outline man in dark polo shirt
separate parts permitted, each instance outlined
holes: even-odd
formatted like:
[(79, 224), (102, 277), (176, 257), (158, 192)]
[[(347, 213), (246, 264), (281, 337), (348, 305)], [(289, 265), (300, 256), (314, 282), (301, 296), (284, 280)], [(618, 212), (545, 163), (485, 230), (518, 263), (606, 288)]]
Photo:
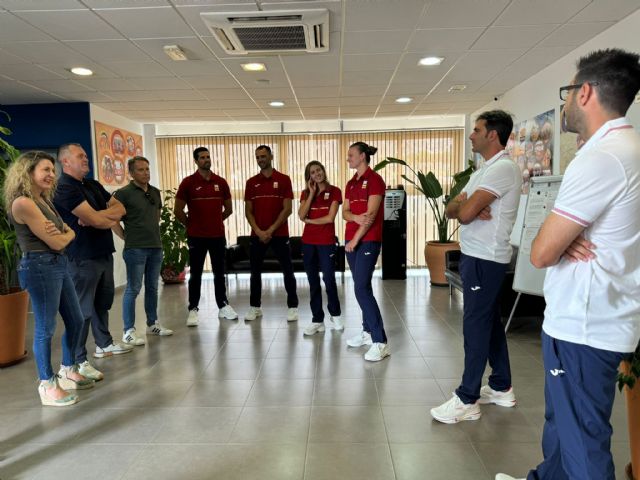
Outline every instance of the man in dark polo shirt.
[(88, 363), (86, 345), (90, 324), (96, 345), (94, 357), (101, 358), (130, 352), (133, 347), (119, 343), (114, 343), (108, 327), (108, 314), (114, 300), (113, 252), (115, 251), (111, 229), (126, 212), (122, 204), (108, 193), (101, 184), (94, 180), (85, 178), (89, 171), (89, 160), (81, 144), (63, 144), (58, 151), (58, 160), (61, 164), (63, 172), (59, 179), (54, 199), (55, 206), (63, 219), (76, 233), (76, 239), (68, 246), (69, 266), (85, 321), (78, 342), (78, 360), (81, 374), (95, 380), (101, 380), (104, 375)]
[(146, 334), (162, 336), (172, 335), (173, 331), (162, 326), (158, 321), (157, 305), (158, 301), (158, 283), (163, 257), (159, 223), (162, 204), (160, 191), (149, 184), (150, 178), (149, 162), (145, 157), (136, 156), (128, 160), (128, 170), (132, 180), (128, 185), (115, 192), (114, 196), (123, 204), (127, 213), (122, 219), (124, 230), (119, 221), (112, 229), (125, 243), (123, 253), (127, 274), (127, 283), (123, 298), (123, 315), (124, 327), (123, 342), (130, 345), (144, 345), (146, 340), (135, 331), (135, 303), (142, 286), (143, 276), (145, 284), (144, 306), (146, 315)]
[[(197, 326), (199, 322), (198, 317), (199, 304), (201, 293), (201, 278), (207, 253), (209, 253), (214, 275), (214, 286), (216, 302), (219, 309), (218, 317), (232, 320), (237, 319), (238, 315), (228, 302), (225, 281), (225, 253), (226, 241), (223, 221), (232, 214), (232, 203), (230, 190), (227, 181), (211, 171), (211, 158), (208, 149), (204, 147), (197, 147), (192, 154), (198, 169), (195, 173), (183, 179), (176, 195), (174, 210), (177, 219), (187, 227), (189, 251), (190, 278), (188, 284), (189, 298), (187, 326)], [(188, 213), (184, 211), (186, 205)]]
[(289, 239), (288, 218), (292, 212), (293, 191), (290, 177), (275, 170), (272, 166), (273, 155), (269, 146), (260, 145), (254, 153), (261, 172), (247, 181), (245, 191), (245, 215), (252, 229), (250, 256), (251, 271), (250, 286), (250, 308), (244, 320), (254, 320), (262, 315), (261, 304), (262, 283), (261, 279), (262, 267), (266, 251), (270, 246), (278, 260), (283, 272), (288, 308), (287, 321), (298, 321), (298, 300)]

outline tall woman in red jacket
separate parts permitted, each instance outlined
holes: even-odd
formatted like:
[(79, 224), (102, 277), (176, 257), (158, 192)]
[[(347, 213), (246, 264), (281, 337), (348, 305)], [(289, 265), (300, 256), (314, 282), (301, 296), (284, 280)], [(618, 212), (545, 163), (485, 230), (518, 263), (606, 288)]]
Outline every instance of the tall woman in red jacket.
[(346, 241), (346, 256), (353, 276), (355, 295), (363, 314), (363, 329), (361, 333), (347, 341), (349, 347), (371, 346), (364, 358), (369, 361), (379, 361), (389, 355), (389, 351), (381, 313), (374, 295), (371, 282), (373, 274), (381, 248), (383, 217), (382, 203), (386, 187), (383, 178), (369, 167), (371, 157), (378, 149), (363, 142), (356, 142), (348, 150), (348, 165), (357, 171), (345, 187), (345, 200), (343, 208), (343, 217), (347, 221), (345, 237)]
[(341, 310), (335, 278), (335, 259), (336, 247), (335, 218), (342, 200), (341, 190), (328, 182), (324, 166), (319, 161), (310, 161), (305, 168), (305, 181), (306, 189), (302, 192), (298, 216), (305, 224), (302, 239), (302, 248), (304, 264), (310, 287), (312, 318), (312, 324), (303, 329), (306, 336), (325, 331), (324, 320), (324, 313), (322, 305), (322, 296), (319, 273), (322, 272), (328, 300), (328, 309), (334, 330), (344, 330), (344, 324), (341, 318)]

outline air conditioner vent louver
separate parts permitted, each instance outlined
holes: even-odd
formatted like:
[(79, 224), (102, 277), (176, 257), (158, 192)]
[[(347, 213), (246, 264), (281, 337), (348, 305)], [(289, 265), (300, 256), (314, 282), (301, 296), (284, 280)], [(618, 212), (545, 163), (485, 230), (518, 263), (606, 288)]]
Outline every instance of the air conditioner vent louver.
[(208, 28), (226, 53), (235, 55), (256, 53), (306, 52), (310, 53), (327, 52), (329, 48), (329, 12), (325, 9), (315, 9), (300, 11), (281, 10), (270, 12), (245, 12), (239, 13), (219, 12), (202, 12), (201, 17)]

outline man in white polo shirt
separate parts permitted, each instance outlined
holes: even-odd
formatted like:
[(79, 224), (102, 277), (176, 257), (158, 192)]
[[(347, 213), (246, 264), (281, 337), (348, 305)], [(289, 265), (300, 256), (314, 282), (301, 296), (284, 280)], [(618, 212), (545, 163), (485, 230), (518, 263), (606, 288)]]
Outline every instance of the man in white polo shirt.
[[(578, 61), (577, 72), (571, 84), (560, 89), (560, 98), (566, 101), (562, 113), (563, 126), (568, 131), (578, 133), (586, 142), (567, 169), (554, 208), (532, 244), (531, 261), (538, 268), (548, 267), (544, 285), (547, 307), (543, 324), (542, 345), (545, 373), (545, 425), (542, 442), (544, 461), (527, 475), (529, 480), (615, 480), (614, 467), (610, 451), (611, 426), (609, 422), (614, 399), (617, 368), (624, 355), (635, 350), (640, 339), (640, 148), (640, 136), (624, 117), (640, 87), (640, 56), (617, 49), (592, 52)], [(496, 480), (514, 480), (509, 475), (497, 474)]]
[[(475, 420), (481, 417), (479, 403), (492, 403), (511, 408), (516, 402), (511, 383), (511, 375), (508, 350), (499, 307), (499, 294), (513, 252), (509, 240), (516, 217), (522, 182), (520, 169), (507, 154), (505, 147), (513, 128), (513, 120), (509, 114), (499, 109), (482, 113), (477, 119), (470, 138), (474, 152), (479, 153), (486, 161), (471, 177), (462, 194), (449, 202), (446, 212), (448, 217), (458, 219), (461, 224), (461, 248), (460, 273), (462, 278), (464, 307), (463, 322), (465, 365), (461, 384), (451, 398), (439, 407), (431, 409), (431, 415), (438, 421), (450, 424), (465, 420)], [(482, 378), (488, 360), (492, 370), (488, 385), (481, 388)]]

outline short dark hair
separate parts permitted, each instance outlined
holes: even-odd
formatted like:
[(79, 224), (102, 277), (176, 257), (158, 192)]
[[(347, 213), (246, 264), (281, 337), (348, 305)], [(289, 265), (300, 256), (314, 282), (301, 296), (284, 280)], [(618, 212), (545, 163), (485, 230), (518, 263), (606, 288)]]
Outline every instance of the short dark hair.
[(134, 170), (135, 162), (137, 161), (141, 161), (145, 162), (149, 165), (150, 163), (148, 159), (142, 156), (134, 156), (128, 160), (128, 170), (130, 174), (132, 174)]
[(363, 142), (359, 141), (351, 144), (350, 148), (357, 148), (360, 153), (365, 153), (367, 165), (370, 163), (370, 157), (376, 154), (377, 150), (377, 147), (371, 146)]
[(490, 131), (496, 131), (501, 145), (506, 146), (510, 135), (513, 129), (513, 119), (510, 114), (502, 110), (493, 110), (489, 111), (482, 112), (477, 118), (476, 121), (485, 120), (487, 133)]
[(581, 84), (589, 82), (597, 83), (594, 87), (598, 93), (600, 104), (608, 111), (622, 116), (625, 115), (640, 88), (640, 55), (620, 49), (609, 49), (594, 51), (579, 59), (577, 63), (576, 84)]
[(69, 142), (71, 143), (66, 143), (59, 146), (57, 153), (57, 157), (58, 161), (61, 161), (62, 157), (67, 154), (72, 146), (83, 148), (81, 144), (77, 143), (73, 143)]
[(260, 145), (255, 149), (256, 153), (258, 150), (265, 150), (270, 154), (268, 155), (272, 155), (272, 151), (270, 147), (266, 145)]
[(193, 152), (193, 156), (194, 160), (198, 160), (199, 156), (200, 153), (205, 152), (209, 152), (208, 148), (204, 147), (197, 147)]

